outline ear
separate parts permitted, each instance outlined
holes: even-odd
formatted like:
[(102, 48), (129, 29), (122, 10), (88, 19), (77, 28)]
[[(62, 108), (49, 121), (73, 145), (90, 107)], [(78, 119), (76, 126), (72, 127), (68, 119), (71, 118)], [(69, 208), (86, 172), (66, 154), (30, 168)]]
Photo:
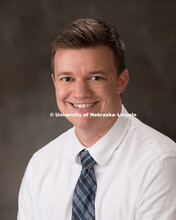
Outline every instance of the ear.
[(56, 87), (54, 74), (52, 72), (51, 75), (55, 88)]
[(128, 83), (129, 79), (129, 73), (127, 69), (125, 69), (120, 75), (118, 78), (117, 93), (119, 95), (124, 91)]

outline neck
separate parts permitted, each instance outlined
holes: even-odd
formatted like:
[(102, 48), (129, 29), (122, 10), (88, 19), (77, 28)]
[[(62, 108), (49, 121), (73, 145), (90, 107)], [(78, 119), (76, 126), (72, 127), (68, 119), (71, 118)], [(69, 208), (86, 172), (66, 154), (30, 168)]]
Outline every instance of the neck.
[[(93, 126), (86, 129), (82, 128), (75, 128), (76, 134), (80, 142), (86, 147), (90, 147), (96, 143), (98, 141), (112, 128), (116, 121), (118, 117), (113, 117), (111, 118), (107, 118), (107, 120), (106, 121), (102, 120), (103, 121), (99, 123), (95, 123)], [(122, 104), (120, 99), (120, 102), (119, 107), (117, 112), (119, 112), (120, 113), (122, 109)]]
[(112, 128), (115, 123), (117, 119), (117, 117), (115, 117), (111, 119), (113, 120), (107, 120), (107, 123), (105, 123), (101, 126), (98, 127), (100, 128), (94, 127), (96, 128), (90, 128), (85, 130), (83, 129), (76, 129), (76, 134), (80, 142), (87, 148), (92, 146), (93, 145), (98, 141)]

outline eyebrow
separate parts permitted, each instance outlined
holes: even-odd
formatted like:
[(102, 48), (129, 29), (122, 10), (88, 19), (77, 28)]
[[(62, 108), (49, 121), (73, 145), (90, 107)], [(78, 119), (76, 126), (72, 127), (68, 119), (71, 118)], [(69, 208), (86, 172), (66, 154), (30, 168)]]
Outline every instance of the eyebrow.
[(96, 71), (92, 71), (88, 74), (92, 75), (99, 74), (103, 75), (107, 75), (104, 71), (98, 70)]
[(58, 72), (60, 73), (56, 74), (56, 77), (64, 75), (64, 76), (67, 75), (72, 75), (72, 73), (70, 72)]
[[(95, 74), (107, 75), (104, 71), (98, 70), (93, 71), (89, 72), (90, 75), (97, 75)], [(56, 77), (63, 76), (61, 75), (68, 76), (73, 75), (73, 73), (71, 72), (58, 72), (60, 73), (56, 74)]]

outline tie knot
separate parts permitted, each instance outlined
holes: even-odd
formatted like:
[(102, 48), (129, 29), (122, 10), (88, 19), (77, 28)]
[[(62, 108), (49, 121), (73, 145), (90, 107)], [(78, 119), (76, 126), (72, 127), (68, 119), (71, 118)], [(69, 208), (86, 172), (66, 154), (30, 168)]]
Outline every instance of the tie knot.
[(83, 170), (84, 169), (91, 169), (94, 165), (96, 163), (94, 159), (91, 157), (90, 153), (86, 150), (82, 150), (80, 153), (80, 158)]

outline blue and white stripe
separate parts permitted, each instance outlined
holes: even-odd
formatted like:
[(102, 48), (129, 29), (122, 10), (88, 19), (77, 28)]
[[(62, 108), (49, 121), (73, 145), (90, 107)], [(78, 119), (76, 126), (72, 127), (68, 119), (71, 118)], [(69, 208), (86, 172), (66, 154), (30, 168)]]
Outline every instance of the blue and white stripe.
[(84, 150), (80, 152), (80, 156), (82, 167), (82, 169), (81, 174), (76, 185), (73, 197), (72, 210), (72, 220), (95, 220), (95, 200), (97, 184), (93, 167), (96, 163), (89, 153), (89, 152)]

